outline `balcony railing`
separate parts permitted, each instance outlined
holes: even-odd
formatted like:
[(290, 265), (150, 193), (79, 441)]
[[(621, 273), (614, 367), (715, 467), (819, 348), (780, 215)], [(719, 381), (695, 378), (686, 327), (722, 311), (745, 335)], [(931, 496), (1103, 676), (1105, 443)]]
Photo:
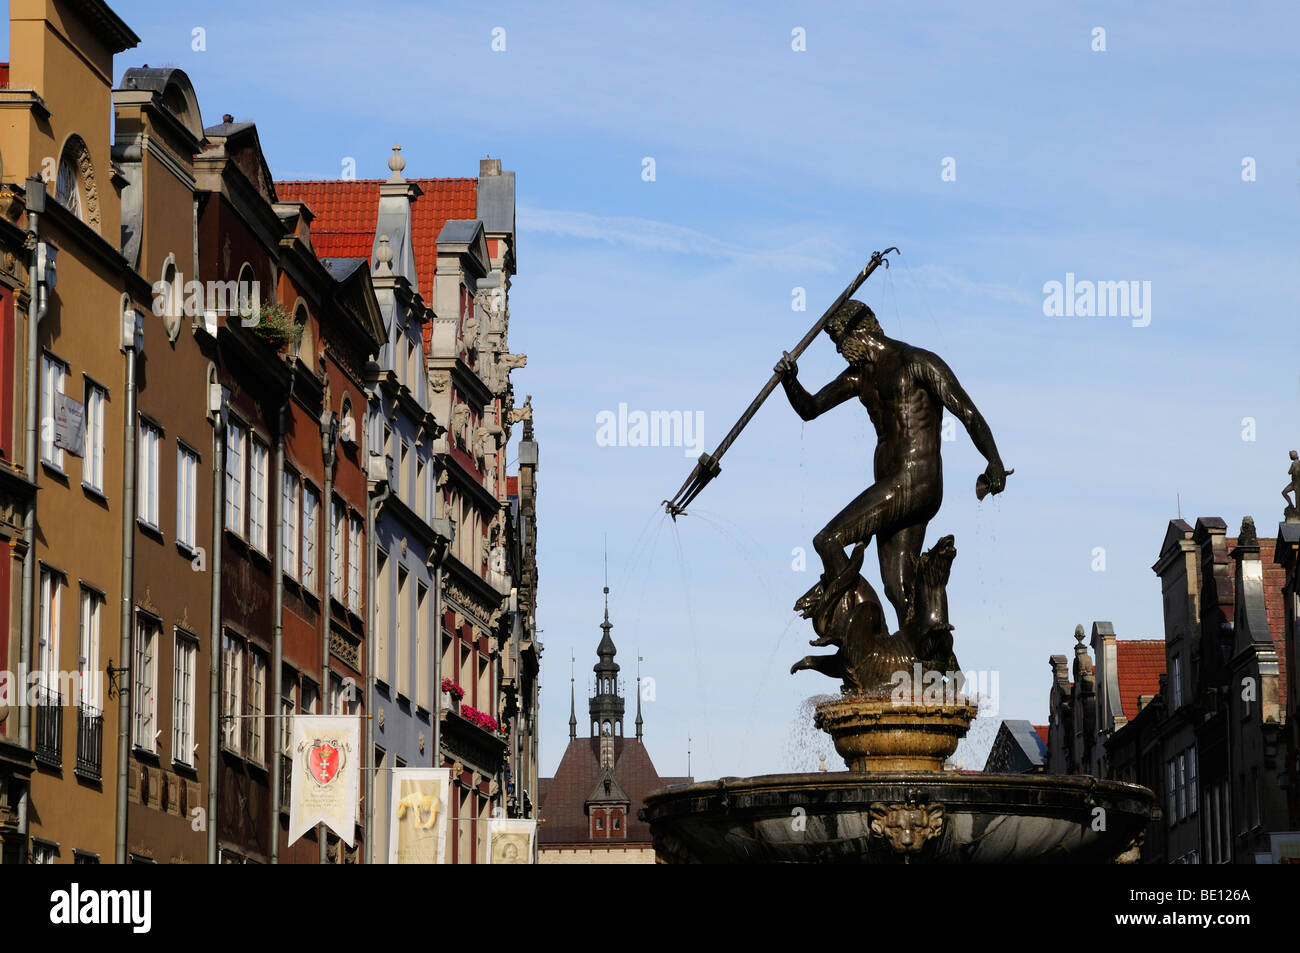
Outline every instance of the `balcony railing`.
[(35, 727), (36, 731), (35, 758), (38, 763), (55, 768), (62, 767), (62, 696), (45, 686), (37, 686)]
[(78, 708), (77, 741), (77, 758), (75, 770), (79, 776), (96, 781), (101, 780), (102, 770), (103, 717), (102, 710), (94, 706), (82, 704)]

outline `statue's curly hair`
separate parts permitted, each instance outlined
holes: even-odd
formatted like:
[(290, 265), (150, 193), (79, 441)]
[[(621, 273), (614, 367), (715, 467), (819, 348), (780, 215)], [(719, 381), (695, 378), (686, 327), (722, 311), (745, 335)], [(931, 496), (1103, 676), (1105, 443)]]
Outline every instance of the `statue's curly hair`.
[(855, 299), (847, 299), (837, 310), (827, 322), (825, 329), (832, 337), (837, 339), (847, 333), (860, 328), (875, 336), (882, 335), (883, 331), (873, 311), (864, 303)]

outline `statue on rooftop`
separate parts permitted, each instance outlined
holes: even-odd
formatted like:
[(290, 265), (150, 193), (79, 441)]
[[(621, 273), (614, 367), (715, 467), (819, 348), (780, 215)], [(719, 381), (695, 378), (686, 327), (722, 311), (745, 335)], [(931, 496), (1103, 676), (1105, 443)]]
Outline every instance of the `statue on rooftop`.
[[(1290, 453), (1291, 463), (1289, 469), (1290, 482), (1282, 489), (1282, 494), (1287, 503), (1284, 518), (1293, 519), (1300, 515), (1300, 453), (1293, 449)], [(1294, 492), (1295, 498), (1291, 497)]]

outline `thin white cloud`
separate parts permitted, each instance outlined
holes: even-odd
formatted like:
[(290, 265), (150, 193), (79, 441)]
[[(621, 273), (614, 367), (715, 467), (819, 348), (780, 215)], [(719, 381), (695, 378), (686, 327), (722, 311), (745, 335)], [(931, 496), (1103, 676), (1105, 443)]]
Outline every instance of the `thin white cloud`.
[(519, 206), (519, 230), (627, 246), (646, 251), (697, 256), (792, 271), (834, 271), (834, 266), (827, 255), (807, 254), (803, 250), (813, 243), (803, 242), (784, 248), (747, 248), (684, 226), (643, 218), (601, 216), (585, 212)]

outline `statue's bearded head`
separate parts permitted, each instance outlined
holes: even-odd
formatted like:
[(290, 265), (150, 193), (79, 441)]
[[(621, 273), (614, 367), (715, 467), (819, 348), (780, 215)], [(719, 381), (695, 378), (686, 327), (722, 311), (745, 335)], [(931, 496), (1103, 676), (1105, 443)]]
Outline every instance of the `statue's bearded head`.
[(873, 339), (878, 340), (883, 337), (883, 332), (873, 312), (865, 303), (849, 298), (827, 322), (825, 329), (835, 343), (839, 352), (851, 363), (869, 360), (875, 355), (868, 342)]

